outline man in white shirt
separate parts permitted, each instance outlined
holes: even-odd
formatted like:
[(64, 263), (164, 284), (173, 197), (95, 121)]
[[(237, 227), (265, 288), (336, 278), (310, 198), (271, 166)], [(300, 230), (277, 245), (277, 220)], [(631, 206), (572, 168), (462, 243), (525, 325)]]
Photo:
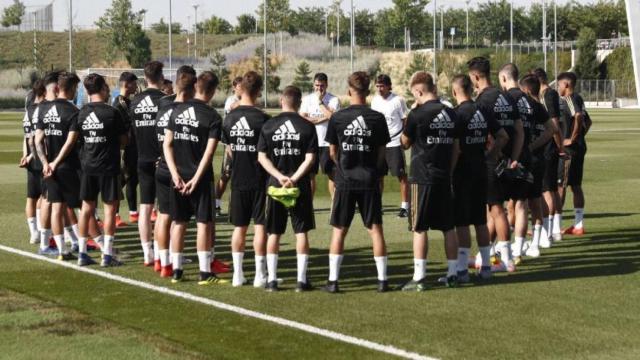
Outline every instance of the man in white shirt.
[(334, 112), (340, 109), (340, 102), (338, 98), (327, 91), (328, 83), (328, 76), (324, 73), (317, 73), (314, 77), (314, 92), (308, 95), (303, 98), (300, 113), (303, 117), (315, 125), (318, 138), (318, 155), (314, 167), (311, 172), (312, 176), (311, 184), (313, 193), (315, 194), (316, 186), (315, 176), (320, 170), (328, 176), (328, 186), (332, 199), (335, 189), (335, 185), (333, 181), (333, 176), (334, 164), (329, 155), (329, 145), (325, 140), (329, 120)]
[[(231, 158), (227, 151), (226, 146), (223, 146), (224, 157), (223, 158), (220, 174), (220, 178), (216, 184), (215, 189), (215, 214), (218, 218), (222, 216), (222, 204), (221, 199), (226, 189), (227, 183), (231, 176), (232, 164)], [(240, 96), (241, 92), (240, 85), (242, 81), (242, 77), (241, 76), (234, 78), (232, 84), (233, 94), (226, 99), (224, 107), (224, 117), (240, 105)]]
[(408, 110), (405, 99), (391, 92), (392, 88), (392, 83), (390, 78), (387, 74), (382, 74), (377, 77), (376, 82), (377, 93), (372, 100), (371, 105), (372, 109), (381, 113), (385, 116), (391, 140), (386, 146), (386, 173), (398, 178), (400, 183), (401, 200), (401, 204), (398, 217), (404, 218), (408, 216), (408, 183), (404, 150), (402, 149), (400, 139), (409, 110)]

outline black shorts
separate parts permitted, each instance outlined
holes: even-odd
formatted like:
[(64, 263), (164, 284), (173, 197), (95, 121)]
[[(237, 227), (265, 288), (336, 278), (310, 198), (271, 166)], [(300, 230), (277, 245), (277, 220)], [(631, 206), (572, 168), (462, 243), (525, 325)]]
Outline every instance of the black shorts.
[(379, 189), (367, 190), (353, 190), (336, 188), (330, 218), (330, 224), (335, 227), (348, 228), (351, 224), (355, 213), (356, 205), (357, 204), (361, 217), (366, 228), (370, 229), (374, 224), (382, 225), (382, 197)]
[(176, 188), (171, 188), (169, 197), (170, 203), (170, 215), (174, 221), (187, 222), (195, 215), (196, 222), (203, 223), (213, 222), (213, 206), (212, 202), (213, 196), (213, 191), (212, 184), (210, 179), (203, 179), (198, 184), (194, 190), (190, 195), (182, 195)]
[(545, 161), (541, 159), (540, 161), (535, 162), (534, 161), (530, 167), (530, 170), (533, 176), (533, 183), (531, 184), (527, 183), (528, 192), (527, 197), (529, 199), (534, 199), (539, 198), (542, 196), (545, 171), (546, 166)]
[(431, 229), (445, 232), (454, 228), (454, 211), (450, 184), (410, 184), (409, 219), (409, 230), (415, 232), (423, 232)]
[(77, 170), (57, 169), (53, 176), (45, 180), (46, 184), (46, 193), (48, 202), (53, 203), (66, 203), (69, 208), (79, 208), (81, 204), (80, 197), (80, 178)]
[(405, 153), (401, 146), (395, 147), (387, 147), (385, 151), (386, 162), (385, 163), (385, 168), (383, 174), (390, 174), (395, 177), (402, 177), (406, 175), (406, 168)]
[(138, 174), (140, 189), (140, 204), (154, 204), (155, 202), (156, 189), (155, 186), (155, 170), (156, 166), (154, 162), (139, 162), (137, 172), (138, 170)]
[(581, 186), (583, 177), (585, 155), (587, 150), (586, 145), (580, 145), (573, 147), (567, 147), (566, 149), (567, 153), (571, 156), (571, 162), (569, 168), (567, 182), (567, 186)]
[(226, 152), (226, 145), (223, 149), (223, 156), (221, 165), (220, 176), (220, 180), (227, 181), (231, 178), (232, 170), (232, 158)]
[(557, 191), (558, 185), (558, 174), (559, 158), (559, 154), (555, 153), (546, 157), (544, 161), (544, 172), (542, 182), (542, 192), (553, 192)]
[(156, 195), (158, 202), (158, 211), (163, 214), (170, 214), (170, 194), (172, 187), (172, 180), (171, 175), (168, 169), (164, 166), (160, 165), (156, 170), (155, 178), (156, 186)]
[(485, 225), (487, 221), (486, 209), (487, 207), (487, 181), (486, 174), (479, 174), (475, 175), (466, 175), (454, 176), (453, 181), (454, 221), (455, 226)]
[(313, 201), (311, 193), (310, 182), (305, 185), (299, 184), (300, 194), (294, 207), (287, 209), (279, 202), (274, 200), (270, 197), (266, 197), (266, 230), (268, 234), (273, 234), (280, 235), (284, 233), (286, 229), (288, 216), (290, 216), (293, 230), (295, 234), (305, 233), (311, 230), (315, 229), (315, 219), (313, 205)]
[(487, 159), (486, 163), (487, 167), (487, 203), (490, 205), (494, 205), (503, 204), (506, 199), (505, 193), (504, 184), (498, 177), (495, 172), (496, 166), (497, 168), (497, 163), (491, 160)]
[(312, 174), (318, 174), (320, 170), (331, 178), (333, 175), (335, 164), (330, 156), (329, 147), (318, 147), (318, 150), (315, 163), (314, 164), (311, 171)]
[(43, 188), (42, 184), (43, 180), (42, 173), (41, 171), (37, 171), (27, 170), (27, 198), (34, 199), (38, 199), (43, 193)]
[(86, 201), (97, 201), (99, 193), (101, 196), (101, 200), (106, 203), (121, 200), (123, 199), (121, 188), (119, 182), (120, 175), (93, 175), (83, 174), (81, 179), (80, 196), (81, 200)]
[(253, 219), (255, 225), (265, 225), (265, 214), (266, 192), (263, 190), (232, 190), (230, 200), (229, 211), (230, 223), (237, 227), (244, 227), (249, 225), (252, 219)]

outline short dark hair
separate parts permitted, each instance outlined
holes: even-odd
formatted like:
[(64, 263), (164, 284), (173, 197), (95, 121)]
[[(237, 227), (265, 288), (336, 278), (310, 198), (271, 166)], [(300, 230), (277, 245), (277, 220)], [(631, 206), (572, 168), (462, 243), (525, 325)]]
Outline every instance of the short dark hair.
[(432, 75), (427, 72), (423, 71), (418, 71), (413, 74), (410, 81), (410, 88), (418, 84), (425, 85), (426, 91), (430, 93), (434, 93), (436, 89), (434, 80)]
[(164, 79), (163, 84), (164, 86), (173, 85), (173, 81), (169, 79)]
[(88, 94), (89, 95), (93, 95), (101, 92), (106, 86), (106, 82), (103, 76), (99, 74), (95, 73), (91, 73), (84, 78), (83, 84)]
[(315, 81), (319, 81), (323, 82), (328, 83), (328, 77), (326, 73), (324, 73), (320, 72), (315, 74), (313, 79), (315, 83)]
[(51, 84), (57, 84), (59, 79), (60, 71), (52, 71), (47, 73), (46, 73), (43, 79), (43, 84), (45, 87)]
[(197, 80), (195, 73), (187, 72), (182, 72), (176, 77), (175, 88), (176, 92), (183, 92), (193, 94)]
[(75, 73), (71, 72), (61, 72), (58, 79), (58, 85), (60, 89), (66, 92), (70, 91), (80, 83), (80, 79)]
[(243, 79), (243, 77), (242, 76), (238, 76), (234, 78), (232, 82), (232, 86), (235, 87), (239, 84), (241, 84)]
[(532, 74), (536, 76), (540, 82), (545, 84), (548, 83), (548, 78), (547, 74), (545, 70), (541, 68), (537, 68), (532, 71)]
[(499, 73), (502, 74), (506, 74), (509, 78), (509, 80), (513, 80), (517, 81), (519, 77), (519, 72), (518, 68), (515, 64), (511, 63), (508, 63), (503, 65), (500, 69)]
[(175, 78), (177, 78), (183, 73), (187, 73), (191, 74), (195, 77), (196, 76), (196, 72), (194, 68), (191, 66), (187, 65), (183, 65), (178, 68), (176, 73), (177, 77)]
[(560, 73), (557, 78), (558, 81), (563, 80), (568, 80), (572, 88), (575, 87), (577, 81), (577, 77), (575, 73), (571, 72), (562, 72), (564, 73)]
[(46, 92), (46, 88), (42, 79), (38, 79), (34, 84), (32, 88), (32, 93), (34, 97), (40, 97), (44, 96)]
[(219, 79), (213, 72), (209, 71), (204, 71), (199, 75), (197, 79), (197, 83), (199, 87), (204, 93), (208, 95), (214, 93), (217, 88), (219, 83)]
[(301, 90), (297, 87), (291, 85), (286, 87), (283, 91), (282, 95), (283, 99), (285, 99), (289, 105), (296, 109), (299, 109), (301, 104), (302, 94)]
[(241, 86), (244, 91), (248, 92), (251, 97), (257, 97), (262, 88), (263, 84), (263, 80), (261, 76), (257, 72), (253, 71), (248, 71), (250, 72), (245, 73), (242, 80)]
[(163, 79), (163, 70), (164, 66), (162, 62), (156, 61), (150, 61), (145, 64), (144, 69), (144, 76), (150, 81), (157, 84), (159, 82)]
[(370, 77), (366, 72), (362, 71), (357, 71), (350, 75), (348, 79), (348, 83), (349, 87), (357, 92), (361, 96), (365, 97), (369, 94), (370, 90)]
[(475, 57), (467, 62), (468, 70), (477, 72), (484, 77), (489, 78), (490, 74), (490, 60), (484, 57)]
[(524, 76), (520, 81), (520, 85), (525, 88), (528, 89), (531, 94), (535, 96), (539, 96), (540, 90), (540, 82), (537, 76), (533, 74), (531, 74)]
[(122, 72), (119, 78), (119, 82), (122, 83), (129, 83), (138, 81), (138, 78), (134, 73), (125, 71), (126, 72)]
[(473, 85), (469, 76), (465, 74), (457, 74), (452, 80), (452, 84), (456, 84), (457, 85), (463, 90), (466, 95), (471, 95), (473, 91)]
[(381, 74), (377, 76), (376, 80), (376, 84), (382, 84), (386, 86), (391, 87), (392, 86), (392, 82), (390, 77), (386, 74)]

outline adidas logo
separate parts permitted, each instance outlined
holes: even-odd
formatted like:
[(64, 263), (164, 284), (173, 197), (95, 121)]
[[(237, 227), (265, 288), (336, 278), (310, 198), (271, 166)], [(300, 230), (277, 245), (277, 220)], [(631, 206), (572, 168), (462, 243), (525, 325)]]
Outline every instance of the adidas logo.
[(143, 113), (151, 113), (156, 112), (158, 111), (158, 107), (154, 104), (150, 96), (146, 96), (142, 101), (140, 101), (134, 110), (134, 113), (138, 114)]
[(362, 116), (359, 116), (348, 125), (344, 131), (344, 136), (364, 136), (368, 137), (371, 136), (371, 130), (369, 130)]
[(166, 128), (167, 127), (172, 113), (173, 113), (173, 109), (169, 109), (169, 110), (165, 112), (157, 122), (157, 126), (162, 128)]
[(235, 137), (252, 137), (255, 135), (254, 130), (251, 129), (247, 121), (246, 117), (241, 117), (232, 127), (230, 132), (230, 136)]
[(442, 110), (432, 121), (430, 124), (430, 128), (433, 129), (449, 129), (454, 128), (455, 124), (454, 124), (446, 110)]
[(189, 107), (189, 108), (176, 117), (175, 121), (176, 125), (184, 125), (197, 128), (199, 126), (199, 122), (196, 118), (195, 112), (193, 107)]
[(97, 117), (95, 113), (96, 112), (91, 112), (89, 116), (87, 116), (82, 125), (82, 130), (91, 130), (102, 129), (105, 127), (104, 126)]
[(505, 112), (509, 112), (513, 111), (513, 108), (511, 104), (506, 100), (502, 94), (501, 93), (498, 97), (494, 106), (494, 111), (500, 113)]
[(55, 105), (48, 110), (48, 111), (45, 115), (43, 121), (45, 123), (58, 123), (60, 122), (60, 118)]
[(300, 140), (300, 135), (293, 126), (290, 120), (288, 120), (277, 129), (272, 137), (272, 141), (293, 140)]
[(523, 96), (519, 100), (517, 104), (520, 114), (522, 114), (531, 115), (533, 112), (532, 108), (530, 104), (527, 99)]
[(468, 129), (470, 130), (479, 129), (483, 129), (487, 128), (487, 124), (485, 119), (482, 113), (478, 110), (474, 113), (474, 114), (470, 121), (468, 125)]
[(37, 106), (32, 116), (31, 122), (32, 122), (34, 129), (38, 122), (39, 114), (39, 109)]

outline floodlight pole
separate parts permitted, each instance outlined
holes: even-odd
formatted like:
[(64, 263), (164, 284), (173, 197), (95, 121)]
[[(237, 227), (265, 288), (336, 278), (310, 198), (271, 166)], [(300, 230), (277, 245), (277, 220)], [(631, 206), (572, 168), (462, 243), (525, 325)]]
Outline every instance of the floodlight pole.
[(436, 40), (437, 16), (437, 0), (434, 0), (433, 3), (433, 76), (437, 78), (437, 61), (436, 57), (437, 53), (436, 47), (437, 48)]
[(171, 72), (172, 68), (172, 0), (169, 0), (169, 32), (168, 30), (169, 38), (169, 69)]
[(340, 4), (337, 9), (337, 15), (336, 13), (337, 23), (337, 58), (341, 57), (340, 56), (340, 9)]
[(264, 0), (263, 7), (263, 41), (264, 43), (263, 48), (263, 53), (264, 59), (263, 57), (264, 64), (263, 62), (264, 84), (264, 107), (267, 108), (268, 102), (268, 83), (267, 74), (268, 76), (267, 69), (267, 0)]
[(546, 44), (547, 34), (546, 32), (547, 26), (546, 22), (547, 18), (546, 11), (546, 0), (542, 0), (542, 17), (543, 15), (542, 24), (542, 33), (543, 55), (544, 67), (545, 73), (547, 70), (547, 49)]
[(466, 13), (466, 48), (468, 51), (469, 45), (469, 6), (470, 0), (466, 0), (466, 9), (465, 7)]
[(554, 53), (554, 79), (558, 78), (557, 77), (558, 71), (558, 66), (557, 45), (557, 0), (554, 0)]
[(354, 69), (354, 47), (355, 33), (354, 35), (355, 28), (354, 23), (355, 25), (355, 21), (354, 14), (355, 16), (354, 9), (353, 0), (351, 0), (351, 24), (350, 22), (351, 32), (350, 57), (350, 65), (351, 73), (353, 73)]
[(195, 14), (194, 21), (194, 58), (197, 59), (197, 44), (198, 46), (197, 37), (197, 16), (198, 12), (197, 12), (199, 5), (193, 5), (194, 10)]
[(513, 63), (513, 0), (511, 0), (510, 3), (510, 62)]
[(69, 61), (69, 72), (73, 71), (72, 70), (72, 56), (73, 52), (72, 33), (73, 24), (72, 21), (72, 0), (69, 0), (69, 12), (68, 16), (69, 34), (69, 55), (68, 53)]
[(34, 34), (33, 43), (33, 54), (34, 66), (37, 65), (37, 30), (36, 26), (37, 20), (37, 13), (35, 10), (33, 13), (33, 36)]

